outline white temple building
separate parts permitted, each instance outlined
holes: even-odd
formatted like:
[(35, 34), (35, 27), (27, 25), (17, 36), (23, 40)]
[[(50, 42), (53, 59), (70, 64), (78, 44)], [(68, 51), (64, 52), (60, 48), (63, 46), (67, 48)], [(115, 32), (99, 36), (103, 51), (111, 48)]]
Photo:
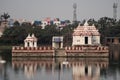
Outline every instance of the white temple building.
[(80, 23), (76, 29), (74, 29), (73, 36), (72, 46), (85, 45), (99, 45), (100, 43), (100, 34), (94, 25), (90, 26), (89, 25), (86, 21), (85, 24), (82, 26), (80, 26)]
[(24, 41), (24, 47), (37, 47), (37, 39), (34, 35), (33, 33), (32, 35), (28, 34), (28, 35)]

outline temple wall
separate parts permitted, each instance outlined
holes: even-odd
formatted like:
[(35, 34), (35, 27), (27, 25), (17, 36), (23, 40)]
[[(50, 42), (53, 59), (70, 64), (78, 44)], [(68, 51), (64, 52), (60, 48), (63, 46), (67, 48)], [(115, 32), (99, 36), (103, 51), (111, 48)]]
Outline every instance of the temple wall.
[(72, 45), (74, 46), (75, 45), (86, 45), (85, 42), (85, 37), (88, 37), (88, 39), (87, 43), (88, 41), (87, 45), (98, 44), (100, 44), (100, 36), (73, 36), (73, 41)]
[[(91, 45), (92, 43), (92, 37), (90, 36), (88, 36), (88, 44)], [(85, 38), (84, 40), (84, 45), (85, 43)]]
[(72, 45), (74, 46), (75, 45), (84, 45), (84, 37), (82, 36), (73, 36), (73, 41)]
[(96, 43), (99, 44), (100, 44), (100, 36), (96, 36)]

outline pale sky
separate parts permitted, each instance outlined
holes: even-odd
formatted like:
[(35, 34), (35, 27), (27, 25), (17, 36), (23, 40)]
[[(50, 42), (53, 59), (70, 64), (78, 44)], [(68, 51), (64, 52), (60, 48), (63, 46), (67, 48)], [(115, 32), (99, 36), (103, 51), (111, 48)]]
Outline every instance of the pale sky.
[(80, 20), (92, 18), (96, 19), (96, 20), (102, 17), (106, 17), (104, 16), (111, 17), (112, 19), (113, 15), (113, 3), (117, 1), (118, 2), (118, 6), (117, 11), (118, 11), (117, 16), (118, 19), (120, 19), (120, 4), (119, 0), (0, 0), (0, 15), (4, 13), (4, 12), (8, 12), (10, 14), (11, 18), (18, 19), (35, 20), (42, 20), (47, 17), (51, 17), (51, 19), (56, 18), (60, 18), (60, 20), (67, 20), (65, 19), (73, 20), (73, 3), (76, 3), (77, 5), (77, 20)]

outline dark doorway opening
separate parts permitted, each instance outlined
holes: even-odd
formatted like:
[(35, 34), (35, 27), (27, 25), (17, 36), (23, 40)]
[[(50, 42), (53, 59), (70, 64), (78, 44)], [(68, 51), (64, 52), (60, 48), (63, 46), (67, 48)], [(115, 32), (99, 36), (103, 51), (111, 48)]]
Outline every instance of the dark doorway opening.
[(88, 37), (85, 37), (85, 44), (88, 44)]

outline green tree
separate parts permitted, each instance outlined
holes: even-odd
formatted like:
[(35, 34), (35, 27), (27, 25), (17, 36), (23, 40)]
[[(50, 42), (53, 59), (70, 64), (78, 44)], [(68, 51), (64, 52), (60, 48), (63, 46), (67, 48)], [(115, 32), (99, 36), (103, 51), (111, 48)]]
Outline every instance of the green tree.
[(23, 43), (24, 40), (27, 34), (25, 30), (26, 29), (24, 29), (20, 27), (10, 27), (12, 28), (8, 28), (4, 31), (1, 41), (2, 39), (3, 43), (10, 44), (17, 44), (15, 45)]
[(20, 26), (20, 23), (17, 21), (16, 20), (13, 24), (13, 26)]
[(1, 16), (6, 22), (9, 17), (10, 19), (10, 15), (7, 13), (5, 13), (2, 15)]
[(13, 26), (20, 26), (20, 23), (17, 21), (16, 20), (13, 24)]
[(112, 18), (107, 17), (103, 17), (99, 19), (97, 24), (98, 26), (99, 31), (101, 34), (101, 42), (104, 42), (104, 38), (108, 36), (110, 31), (109, 30), (110, 28), (116, 24), (116, 20), (115, 20)]
[(20, 25), (25, 27), (27, 26), (30, 27), (28, 26), (32, 26), (32, 24), (28, 22), (24, 22)]
[(44, 28), (46, 29), (43, 29), (43, 33), (40, 38), (42, 39), (40, 39), (42, 43), (46, 44), (50, 44), (48, 45), (52, 44), (52, 37), (54, 36), (58, 36), (59, 35), (59, 31), (57, 29), (56, 31), (56, 26), (54, 25), (50, 25), (49, 27), (49, 25)]
[[(76, 27), (72, 25), (67, 25), (69, 26), (65, 26), (61, 31), (62, 36), (63, 34), (64, 40), (64, 45), (71, 45), (72, 41), (72, 35), (73, 29)], [(74, 25), (75, 25), (75, 24), (74, 23)]]
[[(16, 45), (23, 44), (24, 39), (26, 38), (29, 33), (34, 33), (35, 35), (38, 39), (38, 44), (43, 45), (51, 45), (52, 42), (52, 38), (53, 36), (57, 36), (62, 35), (64, 38), (64, 44), (67, 45), (71, 45), (72, 41), (72, 35), (73, 31), (78, 25), (78, 23), (74, 24), (70, 24), (66, 26), (65, 26), (61, 28), (63, 29), (59, 30), (56, 25), (48, 25), (44, 28), (46, 29), (41, 29), (41, 27), (31, 25), (30, 23), (26, 23), (26, 22), (21, 25), (18, 26), (20, 27), (16, 27), (18, 23), (16, 22), (15, 23), (17, 24), (13, 26), (15, 27), (6, 28), (4, 32), (2, 37), (0, 39), (0, 43), (9, 44), (14, 44)], [(107, 37), (120, 37), (120, 20), (116, 21), (114, 19), (106, 17), (103, 17), (101, 18), (97, 21), (96, 21), (93, 19), (89, 19), (88, 22), (90, 25), (95, 24), (96, 27), (98, 28), (101, 35), (101, 41), (104, 41), (104, 38)]]

